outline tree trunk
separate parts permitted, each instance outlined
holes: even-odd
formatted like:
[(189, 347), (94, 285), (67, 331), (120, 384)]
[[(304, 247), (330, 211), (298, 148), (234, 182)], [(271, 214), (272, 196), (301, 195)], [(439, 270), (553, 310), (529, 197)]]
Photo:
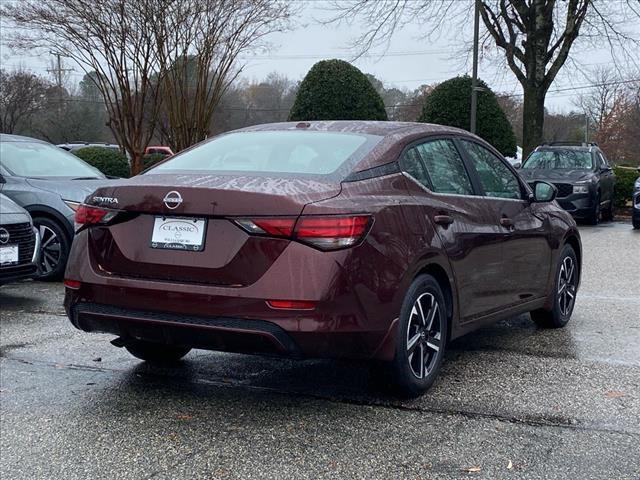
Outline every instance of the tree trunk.
[(543, 86), (531, 85), (526, 85), (524, 89), (523, 116), (523, 161), (533, 149), (542, 143), (543, 135), (546, 90)]
[(132, 155), (131, 160), (131, 176), (134, 176), (140, 173), (143, 169), (144, 164), (143, 163), (144, 154), (137, 152)]

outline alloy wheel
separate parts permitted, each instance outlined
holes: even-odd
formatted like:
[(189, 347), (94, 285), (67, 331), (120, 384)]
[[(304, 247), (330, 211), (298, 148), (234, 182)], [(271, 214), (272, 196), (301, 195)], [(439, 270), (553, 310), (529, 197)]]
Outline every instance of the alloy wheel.
[(442, 324), (438, 303), (433, 294), (423, 293), (416, 300), (411, 310), (407, 324), (406, 347), (409, 366), (414, 376), (419, 379), (427, 377), (436, 365), (442, 341)]
[(575, 264), (573, 260), (569, 255), (563, 259), (558, 278), (558, 288), (557, 292), (559, 309), (562, 316), (566, 316), (571, 313), (575, 299), (577, 288), (577, 278)]
[(57, 268), (61, 258), (62, 251), (62, 247), (60, 239), (55, 231), (46, 225), (39, 225), (38, 227), (41, 239), (40, 264), (41, 273), (45, 275), (49, 274)]

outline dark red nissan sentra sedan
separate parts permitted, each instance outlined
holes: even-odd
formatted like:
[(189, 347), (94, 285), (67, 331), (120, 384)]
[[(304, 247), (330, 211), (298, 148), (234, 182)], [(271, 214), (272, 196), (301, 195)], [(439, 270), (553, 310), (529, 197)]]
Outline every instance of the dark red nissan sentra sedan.
[(554, 202), (555, 187), (541, 181), (528, 186), (492, 146), (465, 131), (429, 124), (352, 121), (264, 124), (217, 136), (175, 156), (131, 180), (96, 190), (76, 212), (77, 233), (67, 267), (65, 309), (78, 329), (115, 334), (114, 345), (123, 346), (140, 359), (159, 362), (177, 361), (193, 348), (302, 357), (350, 357), (383, 361), (400, 394), (419, 395), (432, 384), (441, 364), (448, 341), (488, 323), (528, 311), (541, 326), (563, 327), (571, 316), (580, 278), (582, 250), (574, 219)]

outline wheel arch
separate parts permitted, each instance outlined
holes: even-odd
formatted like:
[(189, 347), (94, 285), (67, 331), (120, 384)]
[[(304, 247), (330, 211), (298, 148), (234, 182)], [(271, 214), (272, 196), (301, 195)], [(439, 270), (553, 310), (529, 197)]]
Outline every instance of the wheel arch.
[(573, 249), (576, 255), (578, 262), (580, 276), (581, 275), (582, 265), (582, 250), (581, 243), (577, 235), (573, 231), (565, 238), (564, 245), (570, 245)]
[(443, 266), (436, 262), (432, 262), (423, 266), (414, 277), (414, 279), (421, 275), (427, 274), (433, 277), (438, 283), (444, 295), (447, 308), (447, 338), (451, 339), (452, 330), (454, 318), (454, 285), (452, 284), (453, 280)]
[(65, 217), (61, 213), (54, 209), (45, 205), (31, 205), (24, 208), (29, 212), (32, 217), (44, 217), (56, 222), (61, 226), (66, 235), (68, 240), (71, 241), (74, 235), (73, 228)]

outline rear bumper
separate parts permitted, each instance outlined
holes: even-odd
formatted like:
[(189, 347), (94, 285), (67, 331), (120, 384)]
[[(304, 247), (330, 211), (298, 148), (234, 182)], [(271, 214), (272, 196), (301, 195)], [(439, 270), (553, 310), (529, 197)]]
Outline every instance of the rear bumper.
[(393, 356), (395, 322), (391, 322), (386, 332), (372, 331), (363, 328), (344, 328), (344, 319), (337, 316), (330, 319), (323, 315), (302, 317), (298, 314), (292, 313), (289, 318), (273, 318), (269, 320), (239, 317), (217, 316), (205, 316), (158, 311), (130, 309), (81, 301), (74, 290), (67, 289), (65, 297), (65, 308), (72, 324), (77, 328), (86, 332), (109, 333), (125, 339), (134, 339), (171, 345), (178, 345), (209, 350), (301, 358), (345, 358), (391, 360)]
[[(256, 283), (245, 287), (226, 287), (214, 285), (117, 277), (103, 271), (89, 257), (84, 236), (78, 235), (74, 242), (65, 278), (81, 282), (80, 289), (65, 289), (65, 308), (72, 323), (79, 329), (205, 349), (249, 353), (261, 353), (310, 358), (372, 358), (391, 361), (395, 352), (394, 320), (400, 310), (397, 297), (391, 293), (398, 289), (397, 282), (388, 282), (389, 294), (381, 295), (379, 277), (373, 276), (368, 269), (347, 267), (348, 263), (361, 262), (354, 250), (331, 252), (320, 252), (293, 241)], [(317, 302), (314, 310), (277, 310), (269, 307), (265, 300), (300, 300)], [(364, 251), (359, 254), (370, 259), (371, 251)]]
[(110, 333), (126, 339), (136, 339), (161, 343), (224, 351), (263, 354), (271, 354), (296, 357), (302, 357), (299, 347), (286, 332), (275, 324), (267, 321), (224, 317), (205, 317), (180, 315), (156, 312), (129, 310), (111, 306), (80, 302), (72, 306), (68, 312), (71, 322), (78, 328), (84, 331)]

